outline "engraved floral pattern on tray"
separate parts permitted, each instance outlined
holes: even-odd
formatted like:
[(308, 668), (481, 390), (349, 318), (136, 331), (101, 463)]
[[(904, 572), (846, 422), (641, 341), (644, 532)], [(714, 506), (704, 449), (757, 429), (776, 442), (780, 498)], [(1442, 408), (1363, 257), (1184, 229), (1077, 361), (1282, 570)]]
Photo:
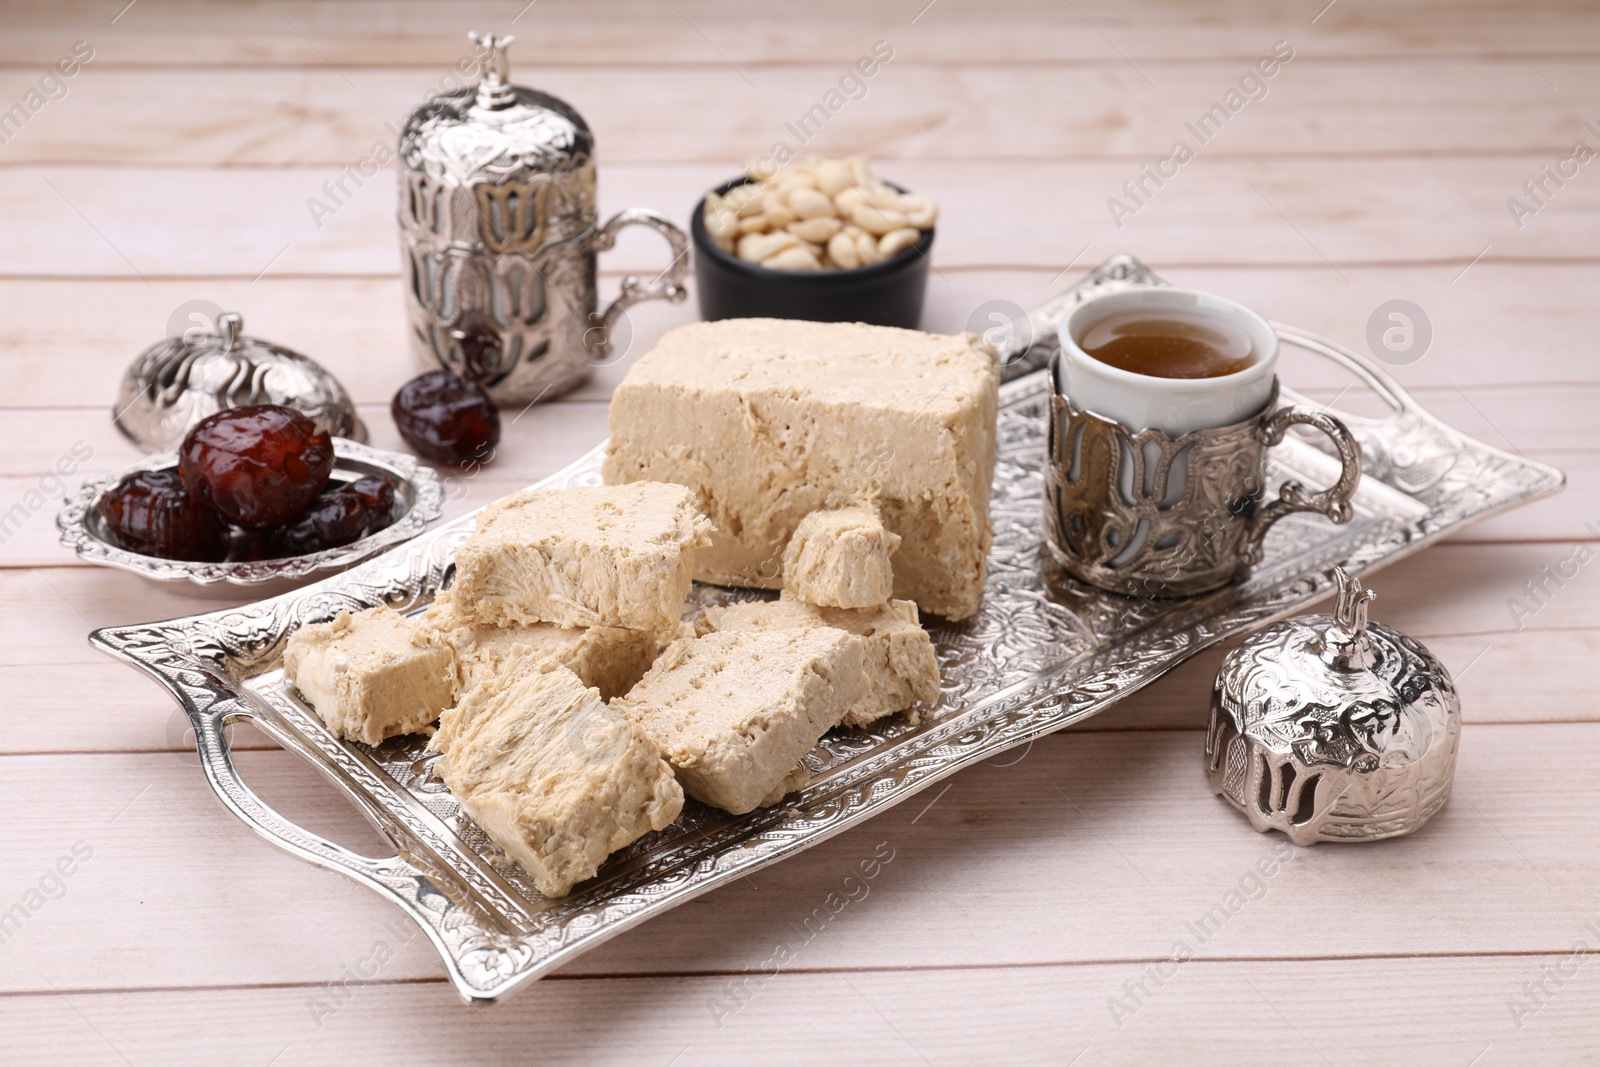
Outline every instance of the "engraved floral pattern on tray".
[[(298, 592), (237, 609), (168, 622), (97, 630), (94, 644), (162, 681), (190, 711), (206, 773), (226, 806), (265, 838), (308, 860), (340, 871), (391, 900), (422, 926), (464, 998), (492, 999), (550, 970), (627, 926), (838, 833), (956, 770), (1097, 712), (1209, 645), (1288, 615), (1329, 591), (1328, 569), (1336, 562), (1358, 572), (1394, 560), (1453, 529), (1560, 488), (1561, 472), (1510, 456), (1463, 436), (1420, 409), (1382, 372), (1331, 343), (1283, 326), (1283, 338), (1343, 363), (1397, 408), (1390, 420), (1348, 419), (1361, 441), (1368, 473), (1346, 527), (1296, 515), (1269, 534), (1265, 560), (1246, 582), (1179, 602), (1143, 602), (1097, 592), (1052, 569), (1042, 552), (1042, 480), (1049, 343), (1043, 340), (1010, 364), (1002, 394), (992, 509), (995, 540), (982, 610), (970, 620), (932, 625), (944, 680), (942, 699), (914, 726), (899, 716), (868, 730), (834, 732), (807, 758), (813, 781), (777, 806), (736, 818), (690, 802), (678, 823), (612, 856), (598, 877), (561, 900), (547, 899), (466, 820), (435, 777), (421, 737), (395, 739), (376, 749), (339, 742), (293, 697), (278, 668), (284, 639), (299, 624), (382, 602), (406, 611), (421, 608), (449, 578), (454, 549), (470, 534), (472, 516), (454, 521), (345, 574)], [(251, 793), (232, 764), (224, 723), (245, 718), (321, 769), (394, 841), (399, 855), (379, 861), (357, 856), (281, 818)], [(1036, 328), (1089, 291), (1161, 282), (1133, 259), (1119, 256), (1034, 313)], [(1334, 465), (1310, 443), (1296, 440), (1275, 475), (1323, 485)], [(541, 485), (591, 484), (599, 481), (599, 449)], [(696, 586), (696, 605), (770, 594)]]

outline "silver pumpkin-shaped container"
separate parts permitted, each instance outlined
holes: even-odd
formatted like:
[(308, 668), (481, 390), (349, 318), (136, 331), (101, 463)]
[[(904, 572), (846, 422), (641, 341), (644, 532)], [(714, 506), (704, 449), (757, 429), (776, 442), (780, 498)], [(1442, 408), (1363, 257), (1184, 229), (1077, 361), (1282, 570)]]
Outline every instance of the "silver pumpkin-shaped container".
[(1391, 628), (1367, 620), (1374, 594), (1337, 568), (1338, 602), (1334, 615), (1312, 615), (1279, 622), (1248, 639), (1225, 658), (1216, 680), (1206, 741), (1207, 770), (1213, 789), (1245, 814), (1257, 831), (1280, 830), (1299, 846), (1326, 841), (1374, 840), (1404, 835), (1421, 827), (1445, 804), (1451, 791), (1461, 726), (1460, 701), (1448, 671), (1422, 644)]
[[(579, 113), (553, 95), (510, 84), (506, 49), (513, 37), (471, 34), (483, 71), (480, 84), (434, 97), (413, 111), (401, 131), (399, 213), (410, 343), (417, 365), (426, 371), (442, 367), (482, 383), (499, 404), (526, 404), (554, 397), (582, 382), (592, 368), (615, 359), (626, 345), (618, 322), (627, 306), (649, 298), (683, 299), (688, 243), (683, 231), (658, 214), (640, 209), (624, 211), (598, 227), (593, 135)], [(625, 277), (619, 297), (601, 313), (597, 295), (597, 253), (614, 247), (618, 230), (640, 224), (659, 231), (671, 246), (672, 262), (652, 280)]]

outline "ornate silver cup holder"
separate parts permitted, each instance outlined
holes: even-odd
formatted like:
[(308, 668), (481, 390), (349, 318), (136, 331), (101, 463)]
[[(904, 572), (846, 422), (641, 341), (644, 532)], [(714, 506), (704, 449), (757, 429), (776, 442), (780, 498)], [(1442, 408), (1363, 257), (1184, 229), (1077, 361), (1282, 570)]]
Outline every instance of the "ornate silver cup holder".
[[(1046, 549), (1069, 573), (1097, 587), (1126, 595), (1169, 599), (1211, 591), (1247, 573), (1262, 556), (1265, 537), (1273, 524), (1293, 513), (1318, 513), (1339, 524), (1353, 516), (1349, 502), (1360, 480), (1360, 446), (1337, 418), (1308, 408), (1278, 406), (1279, 386), (1274, 378), (1270, 400), (1257, 416), (1230, 425), (1193, 431), (1175, 439), (1153, 428), (1134, 434), (1118, 422), (1079, 408), (1059, 392), (1051, 400), (1045, 479)], [(1291, 426), (1312, 427), (1329, 437), (1342, 464), (1336, 483), (1319, 492), (1309, 492), (1298, 481), (1283, 481), (1277, 498), (1266, 503), (1263, 494), (1269, 449), (1280, 444)]]
[[(92, 643), (166, 685), (192, 717), (204, 772), (224, 805), (253, 830), (292, 854), (344, 874), (394, 903), (428, 935), (463, 998), (493, 1000), (633, 925), (846, 830), (971, 764), (1093, 715), (1205, 648), (1299, 611), (1331, 590), (1329, 571), (1336, 564), (1363, 575), (1478, 520), (1558, 490), (1562, 472), (1510, 455), (1467, 437), (1422, 410), (1388, 375), (1347, 350), (1299, 330), (1280, 326), (1282, 340), (1343, 364), (1395, 408), (1387, 419), (1343, 418), (1361, 444), (1365, 475), (1351, 500), (1352, 521), (1335, 527), (1320, 516), (1290, 515), (1267, 534), (1262, 559), (1245, 580), (1182, 601), (1136, 599), (1099, 591), (1068, 576), (1049, 561), (1042, 521), (1046, 425), (1052, 392), (1043, 369), (1053, 342), (1035, 345), (1011, 362), (1001, 396), (992, 514), (995, 538), (982, 610), (960, 624), (929, 620), (944, 675), (943, 697), (913, 726), (898, 716), (871, 730), (834, 731), (808, 756), (811, 784), (778, 806), (735, 818), (690, 802), (678, 822), (613, 856), (598, 876), (561, 900), (542, 897), (520, 870), (501, 859), (434, 776), (421, 737), (398, 738), (374, 749), (335, 740), (293, 695), (279, 668), (286, 635), (302, 623), (381, 603), (409, 612), (425, 607), (448, 577), (454, 550), (472, 531), (472, 516), (455, 520), (343, 574), (290, 594), (204, 616), (97, 630)], [(278, 815), (240, 778), (224, 726), (245, 719), (323, 772), (394, 845), (395, 856), (360, 856)], [(1119, 256), (1032, 313), (1034, 336), (1050, 338), (1064, 306), (1104, 287), (1163, 284), (1134, 259)], [(1332, 485), (1339, 463), (1310, 443), (1291, 437), (1271, 478)], [(541, 485), (563, 486), (598, 482), (601, 447)], [(692, 599), (701, 604), (758, 595), (697, 585)]]

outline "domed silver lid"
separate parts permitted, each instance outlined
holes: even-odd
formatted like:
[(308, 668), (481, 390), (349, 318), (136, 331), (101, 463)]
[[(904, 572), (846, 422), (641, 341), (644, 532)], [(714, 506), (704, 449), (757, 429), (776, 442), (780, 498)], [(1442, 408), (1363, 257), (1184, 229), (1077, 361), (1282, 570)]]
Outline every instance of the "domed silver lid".
[(564, 170), (588, 164), (594, 151), (592, 133), (583, 118), (565, 102), (545, 92), (510, 84), (507, 50), (514, 36), (469, 34), (482, 56), (483, 77), (479, 85), (436, 96), (414, 110), (402, 128), (398, 154), (409, 169), (424, 172), (451, 187), (524, 179), (533, 174)]
[(222, 409), (259, 404), (279, 404), (299, 410), (332, 435), (365, 442), (368, 434), (343, 386), (317, 362), (289, 349), (241, 334), (243, 319), (238, 313), (226, 312), (217, 316), (215, 332), (195, 329), (157, 343), (135, 359), (122, 379), (113, 413), (114, 425), (145, 451), (161, 452), (175, 450), (194, 423)]
[(1374, 594), (1339, 568), (1333, 570), (1339, 598), (1334, 614), (1306, 616), (1279, 622), (1248, 639), (1225, 658), (1216, 680), (1206, 747), (1212, 788), (1246, 813), (1257, 830), (1279, 829), (1300, 845), (1333, 840), (1369, 840), (1408, 834), (1421, 826), (1449, 799), (1461, 723), (1459, 699), (1447, 669), (1422, 644), (1367, 617)]

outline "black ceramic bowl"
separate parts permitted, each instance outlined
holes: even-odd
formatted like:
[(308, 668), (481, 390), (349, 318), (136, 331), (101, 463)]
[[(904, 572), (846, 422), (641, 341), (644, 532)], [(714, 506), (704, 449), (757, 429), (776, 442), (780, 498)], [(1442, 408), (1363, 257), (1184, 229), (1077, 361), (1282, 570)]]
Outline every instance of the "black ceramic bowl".
[[(924, 231), (916, 245), (879, 264), (848, 270), (814, 271), (779, 270), (749, 263), (721, 250), (706, 233), (703, 216), (704, 198), (695, 207), (691, 220), (698, 299), (703, 320), (751, 317), (769, 317), (831, 322), (856, 322), (910, 328), (919, 326), (935, 229)], [(720, 195), (749, 181), (742, 177), (724, 183), (715, 190)]]

